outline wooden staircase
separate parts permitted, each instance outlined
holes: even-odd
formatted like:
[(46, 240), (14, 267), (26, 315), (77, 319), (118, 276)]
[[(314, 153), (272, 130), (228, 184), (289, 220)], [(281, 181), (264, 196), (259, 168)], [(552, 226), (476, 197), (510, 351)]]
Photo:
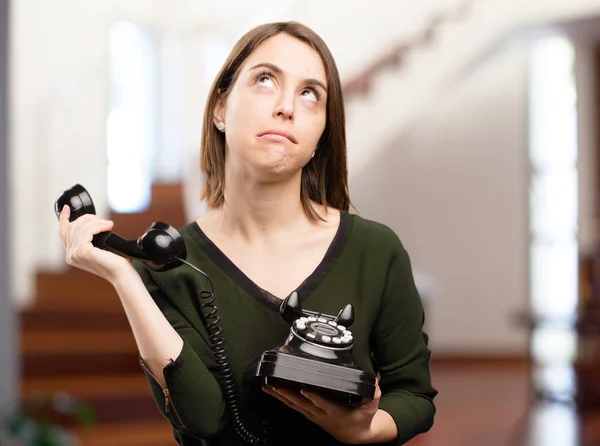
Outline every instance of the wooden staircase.
[[(22, 398), (27, 399), (39, 394), (62, 392), (81, 398), (93, 406), (96, 421), (93, 427), (75, 429), (81, 446), (171, 446), (176, 444), (169, 424), (160, 414), (151, 396), (149, 387), (138, 361), (137, 348), (127, 320), (115, 291), (109, 283), (93, 275), (72, 267), (63, 273), (37, 272), (37, 297), (35, 306), (21, 313)], [(164, 221), (178, 228), (185, 223), (181, 185), (154, 185), (150, 209), (138, 214), (112, 214), (110, 218), (115, 222), (114, 231), (127, 238), (137, 238), (155, 221)]]

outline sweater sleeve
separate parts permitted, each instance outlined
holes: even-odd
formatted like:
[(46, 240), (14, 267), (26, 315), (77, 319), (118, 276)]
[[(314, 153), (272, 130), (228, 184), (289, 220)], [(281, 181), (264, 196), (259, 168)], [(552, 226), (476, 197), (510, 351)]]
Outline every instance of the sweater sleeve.
[(218, 370), (206, 339), (199, 333), (173, 303), (152, 277), (146, 268), (136, 262), (134, 265), (152, 298), (166, 318), (183, 340), (183, 348), (177, 358), (170, 358), (171, 362), (163, 369), (166, 387), (162, 388), (140, 356), (139, 360), (148, 380), (154, 400), (163, 416), (169, 420), (175, 429), (188, 436), (205, 439), (217, 435), (224, 427), (225, 404), (217, 378)]
[(373, 333), (373, 351), (376, 367), (380, 375), (380, 386), (382, 393), (379, 408), (389, 413), (397, 424), (398, 438), (389, 444), (398, 445), (404, 444), (419, 434), (427, 431), (432, 427), (435, 410), (433, 400), (438, 392), (431, 386), (430, 365), (430, 352), (428, 348), (428, 337), (423, 331), (424, 313), (420, 297), (415, 285), (408, 255), (396, 237), (397, 246), (388, 271), (388, 278), (377, 321)]

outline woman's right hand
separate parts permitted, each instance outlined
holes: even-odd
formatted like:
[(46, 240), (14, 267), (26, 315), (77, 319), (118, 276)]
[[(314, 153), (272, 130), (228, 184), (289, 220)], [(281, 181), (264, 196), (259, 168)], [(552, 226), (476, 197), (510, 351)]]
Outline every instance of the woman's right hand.
[(69, 221), (70, 209), (66, 204), (59, 215), (59, 235), (65, 246), (67, 264), (89, 272), (105, 279), (113, 283), (121, 274), (129, 272), (134, 269), (129, 260), (111, 252), (94, 247), (92, 243), (93, 236), (99, 233), (111, 230), (114, 224), (112, 221), (104, 219), (94, 214), (87, 214), (83, 215), (72, 222)]

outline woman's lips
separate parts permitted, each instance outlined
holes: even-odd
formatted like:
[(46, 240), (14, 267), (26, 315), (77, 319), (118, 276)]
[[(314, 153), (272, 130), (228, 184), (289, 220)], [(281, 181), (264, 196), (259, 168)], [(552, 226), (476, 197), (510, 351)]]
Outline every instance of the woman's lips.
[(268, 140), (281, 142), (282, 141), (289, 141), (297, 145), (297, 141), (293, 135), (289, 132), (281, 130), (269, 130), (264, 132), (263, 132), (258, 135), (259, 138)]

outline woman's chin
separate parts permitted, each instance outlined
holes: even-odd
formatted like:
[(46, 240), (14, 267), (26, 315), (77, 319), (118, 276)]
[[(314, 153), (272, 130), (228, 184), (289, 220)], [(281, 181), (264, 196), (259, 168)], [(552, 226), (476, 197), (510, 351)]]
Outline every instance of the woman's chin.
[(282, 151), (269, 151), (255, 160), (255, 165), (257, 169), (275, 173), (282, 172), (293, 169), (295, 164), (293, 157), (290, 157), (289, 154)]
[(297, 166), (289, 159), (280, 159), (278, 160), (262, 160), (254, 164), (253, 169), (254, 175), (258, 181), (265, 182), (281, 181), (290, 178), (300, 171), (301, 166)]

